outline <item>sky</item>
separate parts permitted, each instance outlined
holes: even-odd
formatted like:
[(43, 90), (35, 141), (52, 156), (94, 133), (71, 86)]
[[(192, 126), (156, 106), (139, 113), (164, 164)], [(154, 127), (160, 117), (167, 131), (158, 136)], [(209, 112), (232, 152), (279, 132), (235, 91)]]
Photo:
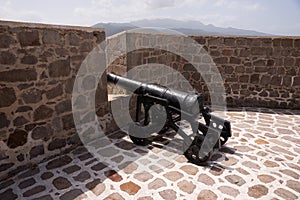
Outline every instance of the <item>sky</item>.
[(231, 27), (258, 31), (272, 34), (285, 35), (293, 35), (300, 36), (300, 0), (53, 0), (49, 1), (35, 0), (0, 0), (0, 20), (17, 21), (68, 25), (91, 26), (97, 23), (104, 22), (128, 22), (143, 19), (150, 19), (167, 18), (179, 20), (198, 20), (205, 24), (211, 24), (221, 27)]

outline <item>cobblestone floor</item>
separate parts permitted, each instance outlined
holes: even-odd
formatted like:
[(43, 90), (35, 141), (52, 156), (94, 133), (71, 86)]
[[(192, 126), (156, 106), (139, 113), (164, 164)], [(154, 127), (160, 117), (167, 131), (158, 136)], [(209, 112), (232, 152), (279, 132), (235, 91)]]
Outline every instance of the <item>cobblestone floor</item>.
[(240, 110), (232, 110), (226, 113), (227, 119), (231, 121), (234, 135), (223, 148), (214, 153), (211, 163), (207, 166), (197, 166), (187, 162), (186, 158), (171, 150), (162, 150), (160, 144), (143, 147), (139, 147), (132, 144), (123, 132), (112, 134), (109, 139), (112, 143), (100, 142), (98, 152), (104, 157), (100, 162), (84, 148), (80, 147), (68, 154), (56, 157), (44, 163), (39, 164), (37, 168), (28, 170), (22, 174), (0, 183), (0, 199), (6, 200), (13, 199), (41, 199), (45, 200), (58, 199), (64, 200), (69, 199), (150, 199), (265, 199), (296, 199), (300, 197), (300, 111), (261, 109), (248, 108)]

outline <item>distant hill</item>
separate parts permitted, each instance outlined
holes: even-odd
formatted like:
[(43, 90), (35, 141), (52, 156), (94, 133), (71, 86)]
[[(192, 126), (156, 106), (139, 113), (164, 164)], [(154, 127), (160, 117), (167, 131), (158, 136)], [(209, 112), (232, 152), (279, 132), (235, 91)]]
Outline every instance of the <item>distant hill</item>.
[(148, 20), (147, 19), (143, 20), (134, 21), (127, 23), (99, 23), (94, 25), (93, 27), (100, 27), (105, 29), (107, 37), (123, 31), (137, 28), (148, 27), (153, 27), (166, 28), (174, 30), (188, 35), (227, 35), (262, 36), (266, 36), (271, 34), (264, 33), (251, 30), (247, 30), (229, 27), (225, 28), (212, 25), (213, 24), (206, 25), (198, 21), (184, 21), (169, 19), (158, 19)]

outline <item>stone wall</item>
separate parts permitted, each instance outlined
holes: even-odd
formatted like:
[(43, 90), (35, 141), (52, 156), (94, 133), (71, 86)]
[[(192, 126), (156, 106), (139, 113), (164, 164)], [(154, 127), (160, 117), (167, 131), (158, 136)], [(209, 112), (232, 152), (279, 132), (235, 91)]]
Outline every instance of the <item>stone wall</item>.
[[(0, 179), (13, 174), (52, 155), (55, 155), (72, 148), (80, 144), (80, 140), (75, 131), (72, 112), (71, 95), (76, 74), (82, 62), (90, 51), (99, 43), (105, 40), (105, 34), (103, 29), (33, 24), (17, 23), (0, 21)], [(100, 88), (97, 93), (101, 102), (98, 106), (98, 114), (101, 115), (107, 111), (107, 98), (106, 79), (104, 83), (100, 81)]]
[[(192, 38), (205, 49), (216, 65), (223, 79), (226, 92), (227, 103), (229, 107), (243, 106), (300, 109), (300, 37), (256, 37), (226, 36), (192, 36)], [(204, 94), (205, 103), (210, 103), (207, 84), (214, 82), (213, 76), (204, 72), (207, 83), (204, 81), (203, 77), (197, 72), (192, 64), (182, 57), (167, 51), (158, 49), (146, 48), (144, 49), (134, 50), (127, 54), (126, 59), (127, 70), (130, 70), (137, 66), (152, 63), (157, 63), (167, 65), (181, 73), (189, 82), (198, 93)], [(133, 38), (135, 44), (139, 44), (139, 47), (147, 46), (150, 41), (159, 47), (162, 38), (159, 36), (153, 40), (152, 34), (127, 33), (127, 37)], [(167, 85), (177, 78), (174, 74), (168, 72), (160, 74), (158, 72), (156, 75), (160, 81), (156, 81)], [(193, 62), (197, 64), (197, 53), (190, 53), (189, 57), (193, 57)], [(180, 88), (184, 83), (179, 82), (177, 86), (173, 84), (173, 86)], [(140, 79), (142, 74), (138, 74)], [(172, 45), (177, 44), (173, 41)]]

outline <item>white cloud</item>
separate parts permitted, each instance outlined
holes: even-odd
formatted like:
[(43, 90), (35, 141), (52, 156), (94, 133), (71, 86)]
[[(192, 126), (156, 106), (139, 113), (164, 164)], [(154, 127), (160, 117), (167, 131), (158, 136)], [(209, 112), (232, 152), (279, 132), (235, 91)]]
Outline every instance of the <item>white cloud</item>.
[(226, 8), (239, 10), (239, 9), (243, 10), (252, 11), (264, 10), (264, 8), (261, 4), (257, 3), (254, 3), (249, 1), (245, 1), (229, 0), (216, 0), (213, 5), (213, 6), (218, 7), (222, 7)]
[(157, 0), (146, 0), (145, 3), (149, 8), (155, 9), (167, 7), (172, 7), (176, 5), (176, 1), (178, 0), (163, 0), (165, 1)]
[(2, 5), (0, 8), (0, 19), (12, 21), (18, 21), (37, 22), (42, 22), (42, 18), (41, 16), (38, 12), (30, 10), (26, 10), (16, 9), (11, 0), (6, 0)]

